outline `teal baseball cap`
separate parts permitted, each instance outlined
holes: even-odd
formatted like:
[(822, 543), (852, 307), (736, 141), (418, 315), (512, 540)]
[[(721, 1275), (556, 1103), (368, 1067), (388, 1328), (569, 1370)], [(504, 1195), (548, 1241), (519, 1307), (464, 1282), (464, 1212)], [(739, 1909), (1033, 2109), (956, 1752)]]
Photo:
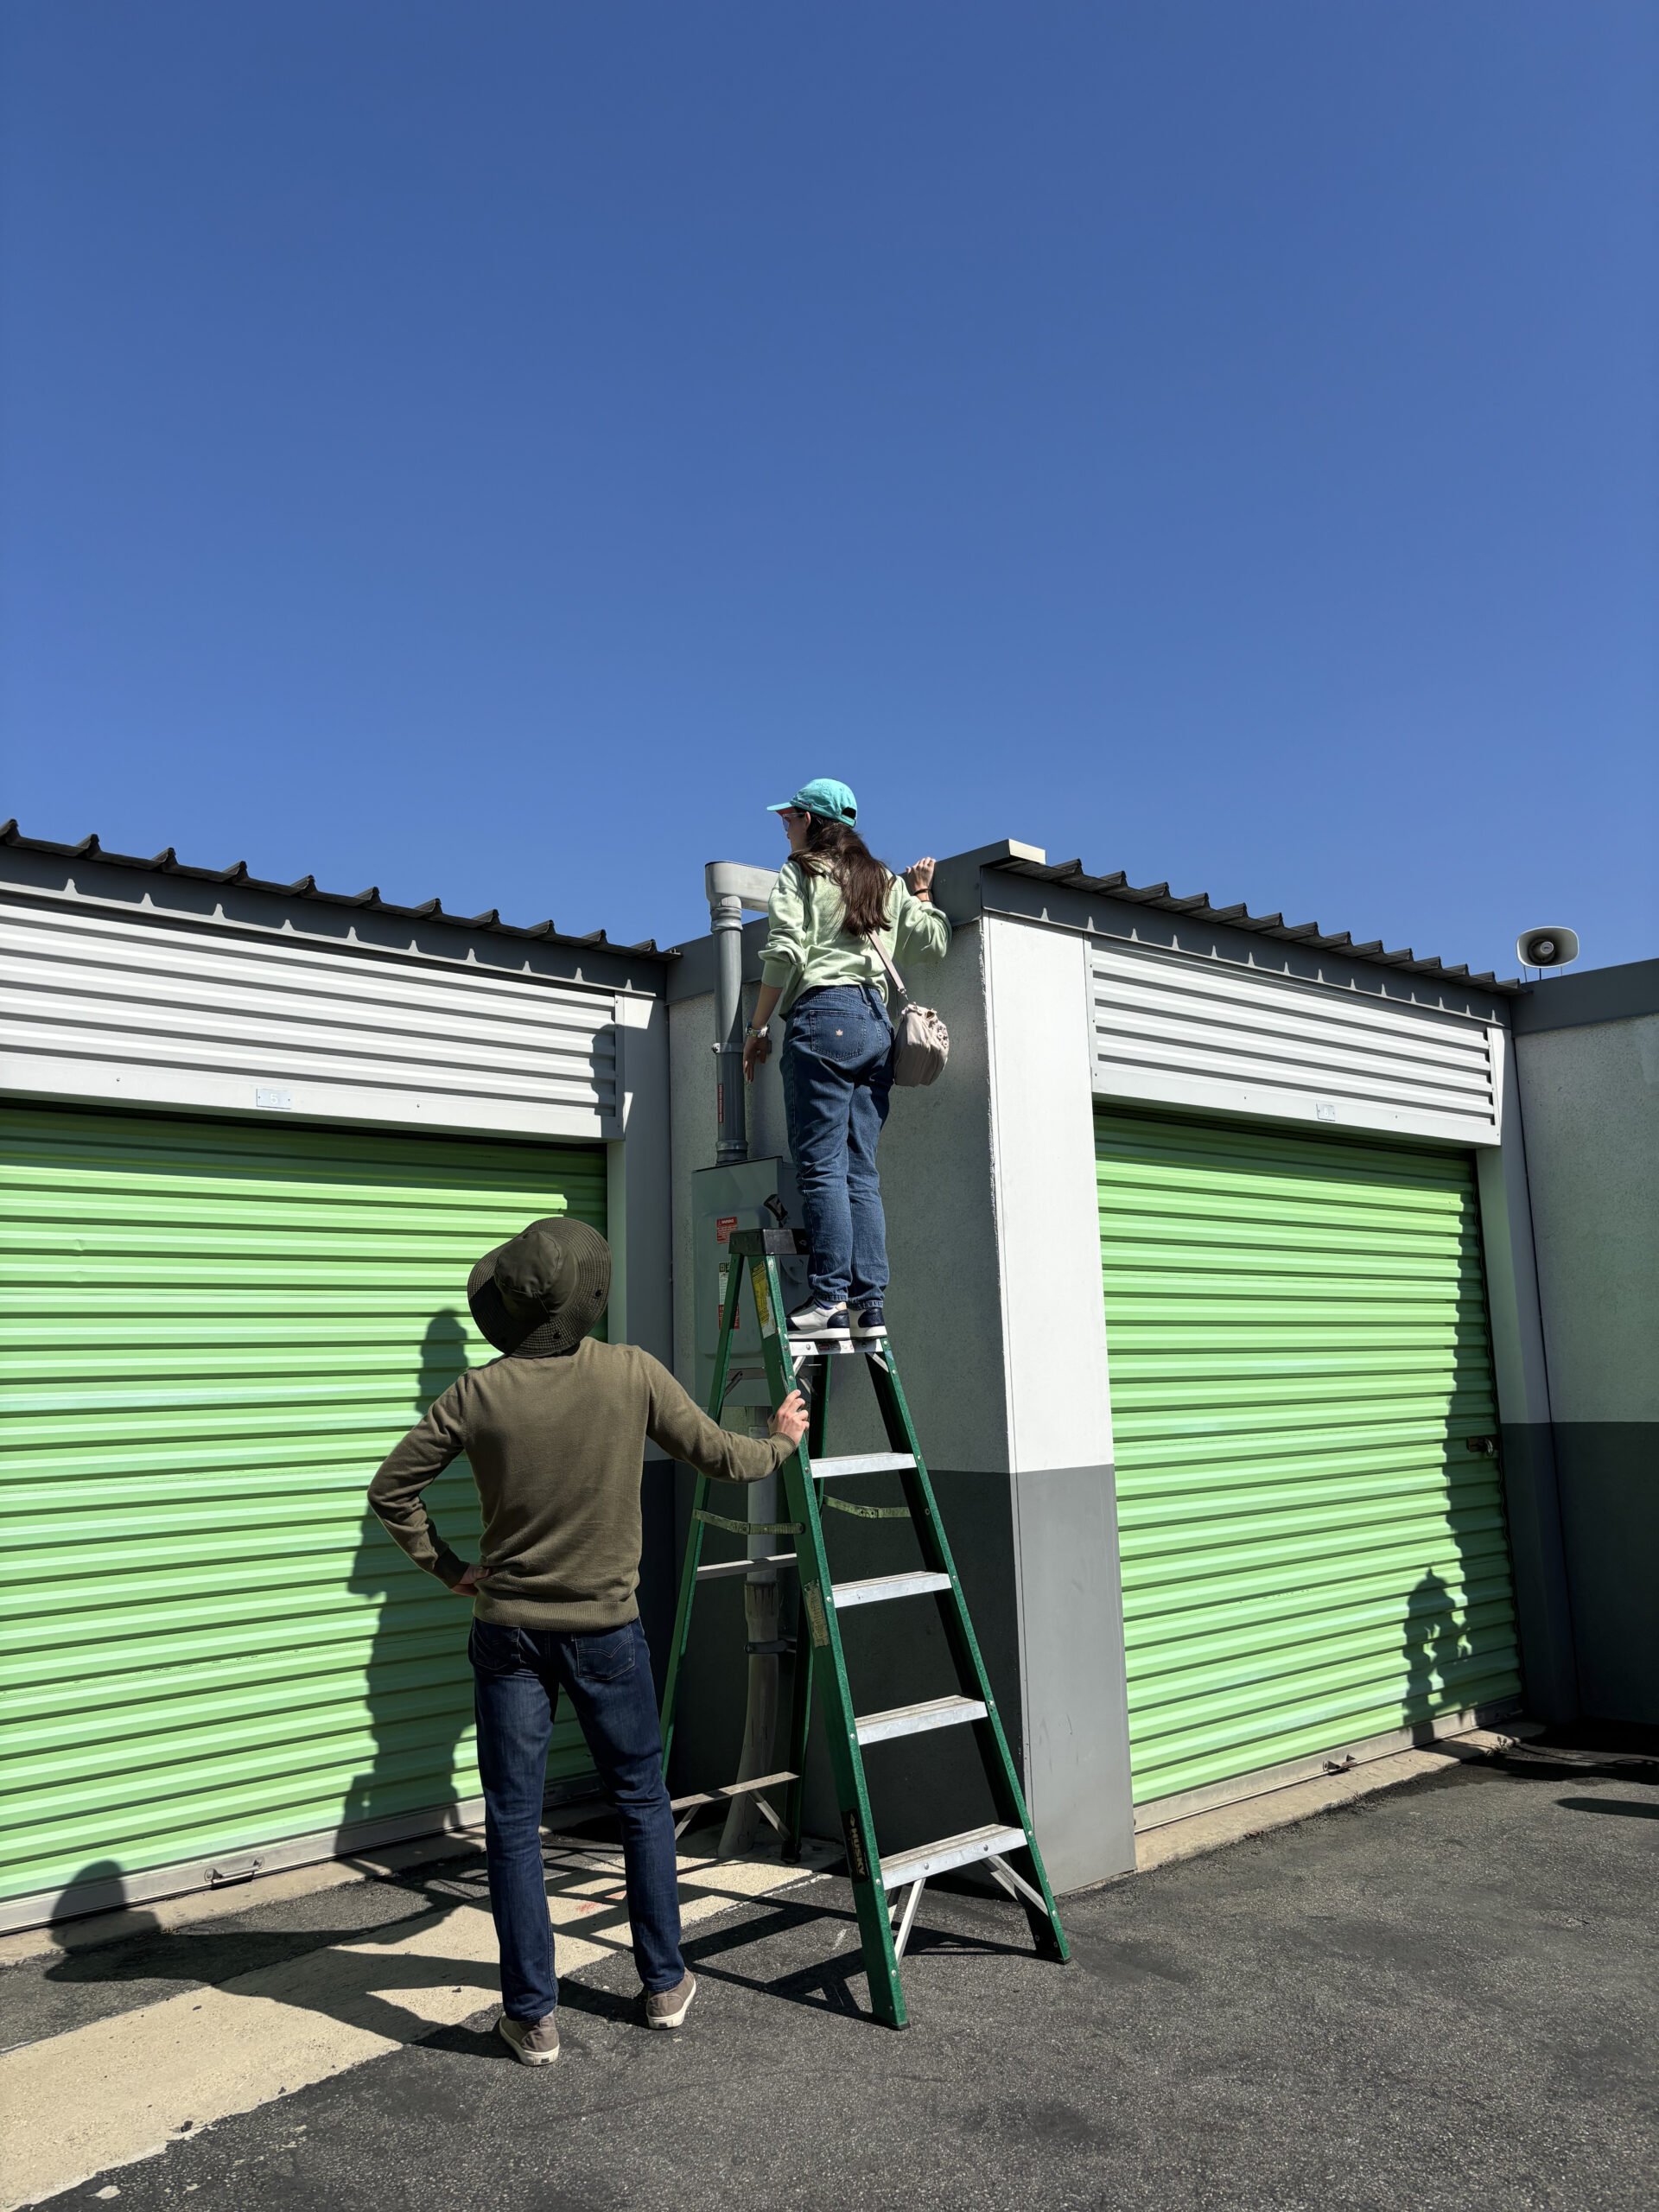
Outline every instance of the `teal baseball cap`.
[(835, 779), (816, 779), (804, 785), (790, 800), (770, 806), (767, 810), (779, 812), (790, 808), (804, 810), (817, 816), (849, 827), (856, 824), (857, 805), (854, 793), (846, 785)]

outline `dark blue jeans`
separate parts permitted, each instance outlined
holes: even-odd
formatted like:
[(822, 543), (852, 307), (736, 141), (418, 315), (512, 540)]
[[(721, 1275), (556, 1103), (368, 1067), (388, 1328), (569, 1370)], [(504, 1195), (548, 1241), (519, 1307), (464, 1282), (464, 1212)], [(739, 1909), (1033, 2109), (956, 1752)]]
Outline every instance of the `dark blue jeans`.
[(601, 1633), (566, 1635), (474, 1620), (468, 1649), (474, 1673), (479, 1764), (485, 1797), (489, 1886), (499, 1951), (504, 2012), (514, 2020), (534, 2023), (556, 2009), (557, 1993), (540, 1834), (550, 1738), (560, 1689), (567, 1692), (606, 1794), (620, 1815), (636, 1967), (648, 1992), (671, 1990), (683, 1977), (673, 1821), (663, 1775), (658, 1716), (646, 1641), (638, 1620)]
[(830, 1307), (850, 1297), (855, 1305), (880, 1302), (889, 1281), (884, 1219), (875, 1158), (877, 1143), (889, 1109), (894, 1033), (880, 996), (872, 987), (828, 986), (804, 994), (790, 1014), (781, 1067), (790, 1145), (811, 1252), (808, 1275), (815, 1303)]

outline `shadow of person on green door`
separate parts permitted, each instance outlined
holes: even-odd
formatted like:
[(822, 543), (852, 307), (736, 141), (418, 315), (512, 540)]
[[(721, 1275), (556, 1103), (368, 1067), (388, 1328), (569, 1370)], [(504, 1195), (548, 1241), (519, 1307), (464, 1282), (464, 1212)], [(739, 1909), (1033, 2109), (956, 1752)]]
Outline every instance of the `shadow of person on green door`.
[[(406, 1823), (410, 1833), (423, 1832), (429, 1823), (410, 1817), (430, 1813), (436, 1829), (456, 1805), (455, 1752), (473, 1719), (472, 1677), (466, 1654), (471, 1605), (416, 1568), (366, 1506), (349, 1587), (379, 1602), (365, 1669), (365, 1698), (373, 1747), (371, 1765), (353, 1779), (341, 1811), (342, 1848), (365, 1847), (381, 1839), (375, 1832)], [(465, 1329), (455, 1310), (446, 1307), (431, 1317), (422, 1341), (413, 1407), (417, 1418), (469, 1367)], [(469, 1470), (463, 1460), (447, 1471), (424, 1495), (438, 1529), (463, 1557), (477, 1557), (477, 1510)]]
[(1426, 1739), (1432, 1732), (1427, 1725), (1437, 1714), (1456, 1704), (1455, 1688), (1461, 1663), (1469, 1657), (1469, 1646), (1458, 1604), (1448, 1584), (1440, 1574), (1430, 1568), (1418, 1580), (1408, 1599), (1403, 1631), (1403, 1649), (1407, 1675), (1403, 1718)]

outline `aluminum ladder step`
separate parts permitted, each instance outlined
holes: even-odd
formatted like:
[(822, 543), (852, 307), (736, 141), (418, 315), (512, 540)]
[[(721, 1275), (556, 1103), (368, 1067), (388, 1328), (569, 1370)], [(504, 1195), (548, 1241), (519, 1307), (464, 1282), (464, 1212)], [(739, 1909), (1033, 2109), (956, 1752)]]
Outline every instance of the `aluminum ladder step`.
[(913, 1455), (887, 1452), (815, 1459), (810, 1462), (813, 1479), (823, 1480), (877, 1473), (913, 1470), (916, 1464)]
[(947, 1590), (951, 1586), (950, 1575), (940, 1573), (917, 1571), (833, 1584), (830, 1594), (836, 1608), (841, 1609)]
[(797, 1565), (797, 1554), (792, 1551), (765, 1555), (753, 1559), (747, 1558), (699, 1566), (696, 1571), (697, 1583), (747, 1575), (753, 1570), (792, 1568)]
[(988, 1709), (984, 1702), (957, 1694), (855, 1718), (855, 1732), (861, 1745), (985, 1719)]
[(968, 1831), (881, 1859), (879, 1873), (884, 1888), (890, 1892), (962, 1866), (1026, 1847), (1027, 1839), (1022, 1829), (991, 1824)]
[(774, 1786), (795, 1781), (798, 1777), (793, 1771), (785, 1770), (724, 1786), (711, 1792), (696, 1793), (671, 1801), (671, 1809), (677, 1814), (698, 1807), (728, 1801)]

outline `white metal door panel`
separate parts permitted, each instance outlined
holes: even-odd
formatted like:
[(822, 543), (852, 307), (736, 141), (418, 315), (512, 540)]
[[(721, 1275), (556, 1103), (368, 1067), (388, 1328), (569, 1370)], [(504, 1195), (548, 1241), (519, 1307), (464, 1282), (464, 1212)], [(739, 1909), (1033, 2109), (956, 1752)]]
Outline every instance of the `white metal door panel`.
[(346, 947), (339, 951), (84, 912), (8, 904), (0, 907), (0, 1087), (43, 1096), (238, 1110), (267, 1109), (318, 1117), (588, 1139), (619, 1136), (615, 993), (472, 969), (454, 972)]
[(1090, 1000), (1096, 1092), (1100, 1096), (1200, 1107), (1480, 1145), (1499, 1142), (1497, 1097), (1489, 1026), (1477, 1019), (1365, 998), (1328, 986), (1154, 950), (1128, 950), (1096, 943), (1090, 946)]

